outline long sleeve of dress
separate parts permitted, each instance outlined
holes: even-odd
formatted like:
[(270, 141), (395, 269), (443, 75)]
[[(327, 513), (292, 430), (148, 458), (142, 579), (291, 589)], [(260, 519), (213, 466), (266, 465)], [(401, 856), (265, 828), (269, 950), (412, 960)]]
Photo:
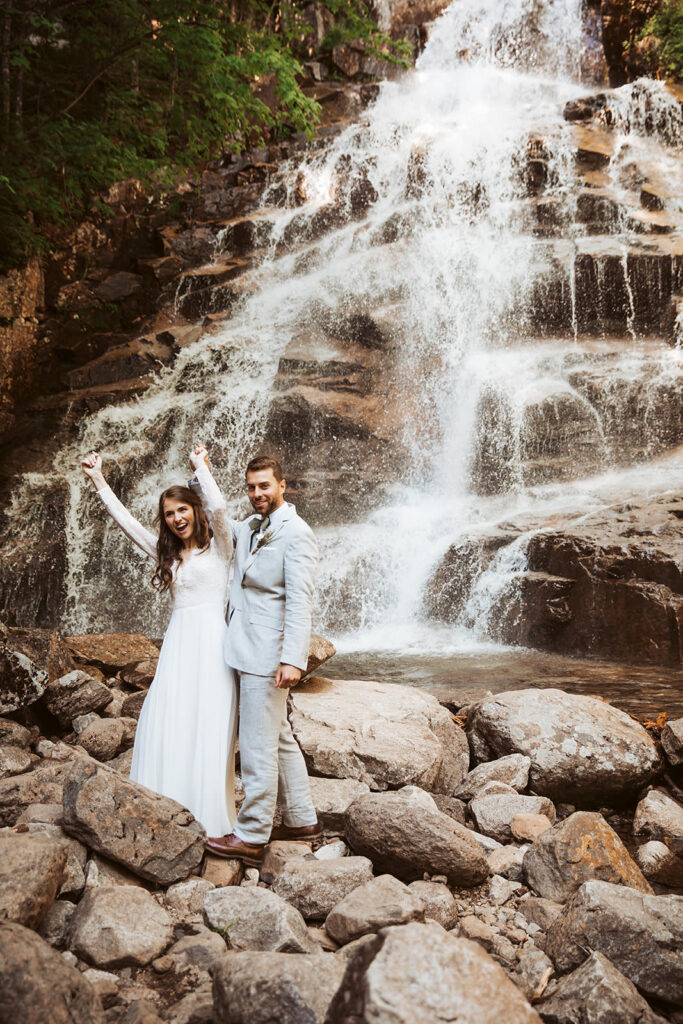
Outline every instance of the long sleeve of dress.
[(228, 515), (225, 500), (208, 467), (203, 462), (196, 470), (196, 477), (201, 489), (201, 498), (207, 510), (210, 514), (215, 544), (220, 554), (228, 563), (232, 559), (234, 545), (232, 523)]
[(116, 496), (108, 485), (97, 493), (120, 528), (144, 553), (155, 559), (157, 558), (157, 537), (138, 522)]

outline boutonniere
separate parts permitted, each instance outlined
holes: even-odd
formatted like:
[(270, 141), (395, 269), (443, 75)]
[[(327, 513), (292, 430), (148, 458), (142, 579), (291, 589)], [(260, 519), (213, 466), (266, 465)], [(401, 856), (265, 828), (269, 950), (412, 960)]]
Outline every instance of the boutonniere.
[(258, 540), (256, 545), (254, 549), (254, 554), (262, 547), (267, 545), (272, 538), (272, 530), (267, 530), (265, 534)]

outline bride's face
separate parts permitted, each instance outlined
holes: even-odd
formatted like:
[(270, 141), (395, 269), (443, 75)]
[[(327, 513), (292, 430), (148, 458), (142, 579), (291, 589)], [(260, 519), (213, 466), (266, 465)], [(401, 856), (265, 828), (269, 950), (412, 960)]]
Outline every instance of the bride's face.
[(195, 522), (195, 518), (194, 511), (191, 505), (175, 499), (167, 498), (164, 502), (164, 518), (167, 525), (172, 532), (182, 540), (190, 540), (194, 534)]

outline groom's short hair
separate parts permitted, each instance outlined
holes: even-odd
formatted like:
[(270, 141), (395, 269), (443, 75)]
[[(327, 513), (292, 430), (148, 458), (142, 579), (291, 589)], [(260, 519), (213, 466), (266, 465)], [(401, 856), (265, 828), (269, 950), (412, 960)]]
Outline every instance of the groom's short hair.
[(251, 459), (246, 468), (245, 475), (250, 472), (271, 469), (275, 478), (278, 483), (284, 479), (284, 474), (280, 463), (273, 457), (263, 455)]

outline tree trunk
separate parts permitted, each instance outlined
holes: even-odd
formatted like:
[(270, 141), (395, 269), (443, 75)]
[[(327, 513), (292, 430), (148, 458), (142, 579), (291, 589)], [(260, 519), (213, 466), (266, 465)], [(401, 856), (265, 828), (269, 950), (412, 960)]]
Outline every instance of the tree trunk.
[(2, 47), (0, 60), (2, 81), (2, 123), (4, 140), (2, 149), (6, 148), (10, 127), (11, 99), (11, 80), (10, 55), (12, 20), (10, 12), (6, 9), (2, 16)]

